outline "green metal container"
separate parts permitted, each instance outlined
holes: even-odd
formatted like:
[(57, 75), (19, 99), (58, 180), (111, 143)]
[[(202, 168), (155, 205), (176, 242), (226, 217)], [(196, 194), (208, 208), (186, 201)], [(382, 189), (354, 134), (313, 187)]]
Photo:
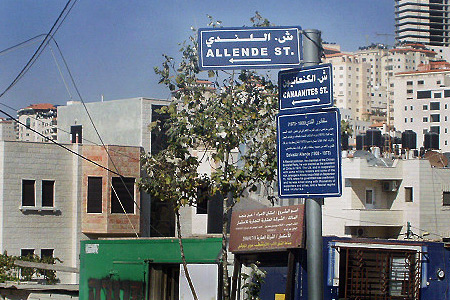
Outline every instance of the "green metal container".
[[(182, 263), (178, 238), (165, 238), (163, 239), (127, 239), (93, 240), (81, 241), (80, 258), (80, 292), (79, 299), (100, 300), (118, 299), (123, 300), (151, 299), (155, 298), (155, 289), (169, 289), (164, 281), (169, 282), (171, 276), (178, 280), (176, 273)], [(222, 238), (192, 238), (183, 240), (183, 244), (186, 258), (188, 264), (217, 264), (220, 259)], [(172, 291), (161, 291), (168, 297), (169, 293), (178, 293), (177, 286), (173, 286)]]

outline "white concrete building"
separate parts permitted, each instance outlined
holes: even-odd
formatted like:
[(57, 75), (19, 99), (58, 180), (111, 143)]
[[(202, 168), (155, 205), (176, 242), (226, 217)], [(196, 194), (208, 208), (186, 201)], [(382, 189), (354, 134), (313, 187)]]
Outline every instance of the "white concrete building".
[(336, 106), (340, 109), (348, 109), (351, 113), (352, 119), (359, 120), (367, 120), (370, 112), (370, 95), (369, 91), (370, 71), (370, 65), (367, 63), (363, 63), (356, 57), (354, 55), (342, 53), (332, 54), (327, 56), (325, 62), (327, 63), (331, 63), (333, 67), (333, 96)]
[(444, 152), (450, 151), (450, 134), (449, 130), (450, 126), (449, 114), (450, 108), (450, 69), (435, 69), (431, 70), (427, 70), (399, 73), (395, 75), (393, 82), (395, 87), (394, 92), (394, 126), (398, 131), (413, 130), (417, 135), (417, 147), (423, 146), (424, 138), (424, 133), (431, 131), (439, 134), (439, 143), (440, 149)]
[[(79, 242), (81, 237), (80, 227), (81, 171), (80, 159), (67, 151), (50, 143), (35, 143), (15, 141), (0, 141), (0, 252), (6, 251), (10, 255), (24, 255), (31, 253), (41, 256), (50, 255), (61, 259), (64, 266), (77, 267)], [(75, 274), (64, 273), (58, 274), (60, 281), (67, 283), (76, 283)], [(73, 151), (79, 152), (79, 145), (65, 145)]]
[(359, 151), (359, 157), (345, 158), (342, 163), (343, 179), (343, 195), (339, 198), (326, 198), (323, 208), (323, 234), (352, 237), (395, 238), (401, 239), (406, 237), (408, 222), (411, 226), (412, 232), (420, 236), (426, 235), (430, 239), (439, 239), (450, 236), (450, 225), (448, 221), (450, 217), (450, 169), (433, 167), (427, 159), (415, 159), (377, 160), (370, 154)]
[(21, 123), (18, 127), (18, 140), (22, 141), (41, 142), (48, 142), (48, 139), (56, 140), (57, 134), (57, 124), (56, 120), (57, 114), (57, 110), (54, 105), (46, 103), (42, 103), (40, 104), (33, 104), (25, 108), (21, 109), (17, 113), (19, 122)]
[[(140, 147), (108, 146), (110, 157), (102, 146), (74, 144), (62, 144), (67, 150), (52, 143), (12, 141), (0, 141), (0, 251), (16, 256), (34, 254), (40, 256), (53, 256), (63, 261), (59, 265), (75, 268), (79, 266), (78, 256), (80, 239), (96, 239), (100, 237), (127, 237), (142, 233), (140, 227), (149, 227), (148, 218), (141, 218), (139, 207), (140, 203), (140, 194), (133, 184), (140, 178)], [(77, 284), (77, 274), (71, 273), (57, 272), (57, 276), (61, 283)], [(107, 171), (99, 165), (115, 170), (124, 176), (126, 187), (120, 182), (118, 175)], [(83, 159), (75, 154), (81, 155), (90, 160)], [(115, 162), (113, 167), (111, 160)]]
[(7, 120), (3, 118), (0, 118), (0, 140), (8, 141), (12, 141), (17, 140), (16, 122), (12, 120)]
[[(125, 99), (86, 103), (87, 109), (92, 119), (99, 134), (105, 144), (129, 146), (140, 146), (144, 148), (146, 152), (151, 151), (151, 143), (152, 135), (149, 126), (154, 118), (158, 117), (157, 110), (162, 107), (170, 103), (170, 100), (163, 100), (140, 97)], [(84, 144), (102, 144), (83, 105), (79, 102), (71, 102), (64, 106), (58, 106), (58, 142), (66, 143), (71, 142), (71, 126), (81, 126), (82, 132), (82, 139)]]
[(383, 63), (384, 57), (388, 55), (388, 48), (385, 46), (380, 44), (378, 45), (374, 45), (367, 47), (361, 48), (353, 54), (363, 63), (366, 63), (370, 65), (370, 69), (369, 76), (370, 80), (369, 83), (372, 88), (378, 88), (383, 85)]

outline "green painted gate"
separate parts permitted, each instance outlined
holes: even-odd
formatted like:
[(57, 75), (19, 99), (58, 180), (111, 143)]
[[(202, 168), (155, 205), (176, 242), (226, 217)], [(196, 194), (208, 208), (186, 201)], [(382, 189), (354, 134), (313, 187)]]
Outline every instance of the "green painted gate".
[[(150, 239), (126, 239), (94, 240), (82, 241), (80, 251), (80, 299), (95, 300), (134, 300), (149, 299), (151, 285), (150, 281), (152, 266), (159, 266), (155, 269), (166, 269), (172, 266), (173, 270), (179, 269), (181, 258), (178, 240), (174, 238)], [(187, 262), (193, 264), (215, 264), (219, 263), (222, 242), (220, 238), (194, 238), (190, 239), (182, 239)], [(151, 280), (153, 285), (158, 284), (158, 288), (168, 293), (165, 297), (171, 298), (169, 294), (178, 291), (165, 286), (170, 280), (174, 280), (173, 276), (167, 278), (167, 272), (157, 280)]]

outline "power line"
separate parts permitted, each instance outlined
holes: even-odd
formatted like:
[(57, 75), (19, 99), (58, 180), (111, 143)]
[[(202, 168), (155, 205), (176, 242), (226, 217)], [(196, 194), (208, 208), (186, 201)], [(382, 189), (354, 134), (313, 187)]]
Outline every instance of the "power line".
[[(358, 221), (364, 223), (376, 225), (385, 226), (389, 226), (392, 224), (387, 224), (378, 222), (368, 221), (363, 221), (359, 219), (356, 219), (341, 217), (333, 215), (329, 215), (324, 213), (323, 215), (329, 217), (333, 218), (338, 219), (349, 221)], [(411, 227), (421, 231), (424, 232), (429, 232), (429, 233), (440, 237), (444, 237), (442, 235), (425, 230), (411, 225)]]
[(16, 48), (20, 48), (19, 49), (26, 46), (28, 43), (32, 44), (38, 42), (36, 41), (32, 42), (34, 43), (30, 43), (32, 41), (37, 39), (38, 38), (45, 36), (47, 35), (45, 34), (42, 34), (35, 36), (27, 40), (10, 47), (9, 47), (5, 49), (0, 51), (0, 55), (4, 55), (12, 51), (16, 50)]
[[(4, 96), (28, 71), (42, 53), (49, 41), (49, 37), (54, 35), (58, 30), (65, 19), (75, 4), (77, 0), (75, 0), (72, 6), (66, 14), (66, 11), (72, 1), (73, 0), (69, 0), (66, 4), (51, 28), (39, 46), (31, 57), (26, 64), (15, 78), (7, 88), (0, 94), (0, 98)], [(67, 15), (63, 17), (64, 13)], [(60, 23), (61, 17), (63, 19)]]
[[(53, 39), (54, 42), (59, 51), (60, 51), (61, 57), (66, 68), (70, 79), (81, 102), (96, 133), (106, 153), (114, 168), (118, 173), (118, 169), (98, 130), (86, 105), (76, 83), (65, 58), (60, 50), (58, 43)], [(138, 204), (129, 190), (124, 181), (123, 176), (120, 176), (120, 179), (128, 194), (133, 201), (137, 208), (142, 212), (142, 208)], [(124, 208), (122, 202), (118, 196), (117, 198), (123, 209), (125, 216), (127, 213)], [(134, 230), (134, 227), (130, 219), (127, 217), (130, 223)], [(164, 235), (155, 228), (154, 228), (160, 235)], [(152, 226), (149, 220), (147, 221), (152, 228)], [(111, 181), (111, 187), (113, 187)], [(145, 215), (141, 214), (143, 217)]]
[(121, 174), (106, 167), (101, 165), (98, 163), (76, 152), (64, 145), (59, 143), (56, 141), (44, 135), (38, 131), (23, 123), (8, 113), (1, 109), (0, 108), (0, 113), (3, 113), (14, 121), (21, 125), (25, 127), (42, 137), (46, 140), (62, 148), (79, 157), (107, 171), (119, 176), (119, 177), (123, 177)]
[[(133, 198), (133, 196), (126, 185), (124, 181), (124, 176), (121, 174), (104, 166), (103, 166), (96, 162), (86, 157), (81, 154), (76, 152), (62, 144), (59, 143), (51, 139), (34, 129), (21, 122), (16, 118), (4, 111), (0, 109), (0, 113), (3, 113), (16, 122), (21, 125), (24, 126), (35, 133), (39, 135), (48, 141), (60, 147), (81, 158), (109, 172), (113, 174), (118, 175), (134, 203), (141, 212), (143, 211)], [(116, 195), (117, 198), (122, 208), (136, 235), (138, 236), (135, 228), (127, 214), (121, 200), (117, 194), (111, 182), (111, 187)], [(150, 224), (152, 223), (149, 222), (149, 225), (158, 233), (162, 236), (165, 236)], [(145, 216), (141, 214), (141, 216), (145, 218)], [(105, 151), (107, 151), (106, 146), (105, 147)], [(111, 158), (110, 159), (112, 162)]]
[[(41, 34), (36, 36), (25, 41), (10, 47), (4, 50), (0, 51), (0, 54), (11, 49), (13, 49), (21, 45), (23, 45), (37, 38), (47, 36), (46, 34)], [(57, 61), (52, 49), (50, 45), (49, 45), (52, 55), (57, 66), (58, 70), (68, 92), (70, 97), (73, 98), (69, 90), (66, 82), (64, 78), (60, 67)], [(48, 37), (54, 42), (59, 53), (61, 57), (65, 60), (62, 51), (57, 43), (55, 38), (52, 36)], [(0, 102), (0, 106), (1, 105), (16, 112), (20, 110), (4, 103)], [(135, 158), (121, 152), (113, 150), (109, 150), (115, 153), (128, 158), (134, 159)], [(82, 140), (98, 146), (101, 145), (97, 143), (89, 140), (83, 137)], [(59, 131), (70, 134), (70, 132), (66, 130), (56, 126), (56, 129)], [(38, 122), (43, 123), (45, 122), (32, 116), (30, 118)], [(66, 62), (65, 67), (68, 68), (67, 64)], [(71, 8), (73, 8), (73, 4)]]
[[(75, 89), (82, 103), (97, 134), (106, 152), (116, 171), (111, 170), (89, 159), (61, 144), (45, 136), (41, 133), (22, 123), (16, 118), (1, 109), (0, 112), (4, 114), (21, 125), (24, 126), (47, 140), (80, 157), (114, 174), (118, 175), (131, 198), (140, 211), (142, 210), (134, 199), (125, 183), (122, 175), (118, 173), (118, 169), (114, 162), (95, 125), (76, 84), (65, 59), (62, 55), (63, 60)], [(15, 86), (20, 79), (27, 73), (40, 56), (55, 34), (59, 29), (71, 11), (77, 1), (78, 0), (74, 0), (71, 7), (67, 10), (72, 0), (69, 0), (66, 4), (55, 22), (39, 46), (23, 68), (7, 88), (0, 94), (0, 98), (4, 96), (11, 88)], [(59, 50), (59, 46), (53, 38), (56, 45)], [(120, 199), (118, 199), (122, 207), (123, 207)], [(123, 213), (127, 214), (125, 208)], [(135, 229), (134, 228), (133, 224), (130, 225)], [(29, 42), (28, 40), (23, 43)], [(158, 232), (162, 235), (160, 232), (155, 229)], [(111, 182), (111, 187), (113, 187)], [(150, 221), (149, 223), (151, 227)]]

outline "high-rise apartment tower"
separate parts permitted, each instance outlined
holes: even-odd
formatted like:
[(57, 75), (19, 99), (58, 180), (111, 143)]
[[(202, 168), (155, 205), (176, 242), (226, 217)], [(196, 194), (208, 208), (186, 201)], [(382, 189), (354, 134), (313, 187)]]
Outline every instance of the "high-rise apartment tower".
[(450, 46), (450, 0), (395, 0), (396, 43), (418, 43), (431, 46)]

